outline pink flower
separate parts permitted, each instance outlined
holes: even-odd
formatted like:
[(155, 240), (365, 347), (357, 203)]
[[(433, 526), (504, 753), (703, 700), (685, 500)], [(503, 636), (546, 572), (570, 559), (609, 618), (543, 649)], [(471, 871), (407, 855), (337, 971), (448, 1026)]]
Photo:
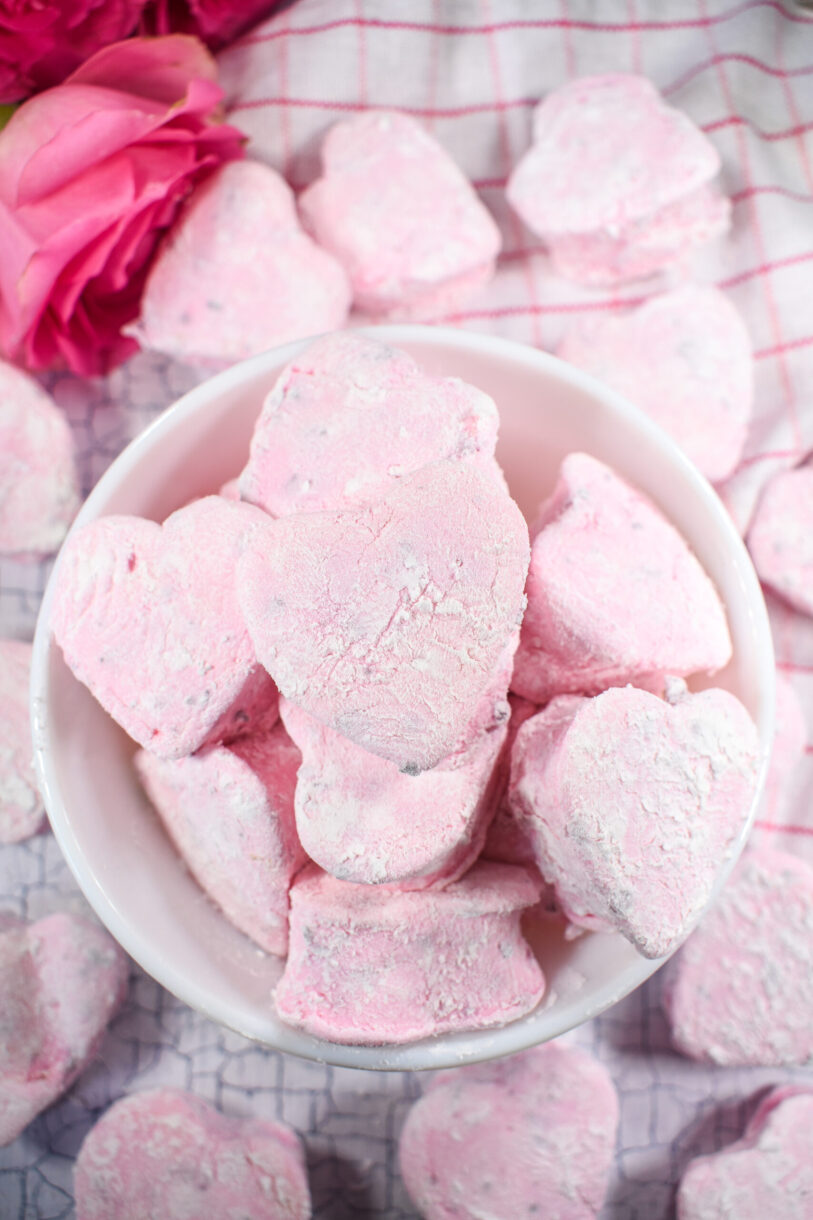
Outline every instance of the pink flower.
[(93, 53), (105, 45), (124, 38), (135, 29), (146, 0), (0, 0), (0, 103), (15, 102), (36, 91), (59, 83)]
[(121, 334), (122, 327), (137, 316), (142, 288), (156, 244), (193, 186), (222, 163), (242, 156), (242, 133), (217, 121), (216, 109), (221, 98), (213, 59), (196, 39), (178, 35), (163, 38), (127, 40), (100, 51), (64, 83), (23, 103), (0, 133), (0, 353), (32, 369), (65, 365), (81, 374), (103, 373), (137, 349), (136, 341)]
[(145, 27), (158, 34), (179, 31), (197, 35), (213, 49), (218, 49), (230, 42), (281, 4), (281, 0), (149, 0), (145, 14)]

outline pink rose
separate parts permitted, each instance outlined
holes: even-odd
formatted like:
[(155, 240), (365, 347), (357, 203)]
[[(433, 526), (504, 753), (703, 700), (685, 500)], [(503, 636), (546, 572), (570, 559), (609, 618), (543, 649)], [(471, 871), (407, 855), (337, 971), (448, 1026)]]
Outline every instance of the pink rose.
[(145, 14), (145, 25), (151, 32), (162, 34), (178, 31), (197, 35), (213, 49), (218, 49), (229, 43), (281, 4), (281, 0), (149, 0)]
[(15, 102), (36, 91), (59, 83), (93, 53), (102, 47), (129, 35), (137, 24), (146, 0), (0, 0), (0, 103)]
[(137, 316), (142, 289), (156, 243), (193, 187), (222, 163), (242, 156), (242, 132), (217, 121), (216, 109), (222, 96), (212, 58), (196, 39), (177, 35), (164, 38), (127, 40), (100, 51), (64, 83), (23, 103), (0, 133), (0, 353), (32, 370), (63, 365), (83, 374), (103, 373), (137, 349), (136, 341), (121, 334), (122, 327)]

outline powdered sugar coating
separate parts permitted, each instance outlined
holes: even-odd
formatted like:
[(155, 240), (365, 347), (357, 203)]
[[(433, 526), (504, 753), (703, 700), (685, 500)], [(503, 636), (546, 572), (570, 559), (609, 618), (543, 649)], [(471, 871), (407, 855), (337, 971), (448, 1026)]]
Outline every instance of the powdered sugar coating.
[(296, 823), (301, 841), (310, 858), (337, 879), (364, 884), (397, 884), (402, 888), (423, 888), (442, 878), (446, 882), (457, 878), (474, 862), (482, 847), (494, 804), (493, 769), (508, 730), (504, 725), (479, 736), (456, 768), (426, 770), (417, 776), (404, 775), (395, 764), (364, 751), (283, 699), (279, 710), (289, 732), (303, 753), (295, 794)]
[(266, 951), (283, 956), (287, 952), (288, 892), (293, 878), (307, 860), (295, 830), (294, 793), (301, 754), (279, 722), (267, 728), (261, 725), (248, 737), (177, 760), (163, 760), (144, 750), (135, 757), (137, 771), (172, 840), (200, 885), (221, 908), (228, 919)]
[(723, 293), (715, 288), (688, 285), (650, 299), (634, 311), (620, 315), (599, 315), (576, 322), (565, 334), (557, 354), (616, 390), (663, 427), (710, 480), (722, 480), (734, 471), (744, 445), (753, 398), (753, 363), (748, 335), (742, 319)]
[(549, 93), (534, 112), (533, 144), (512, 173), (506, 191), (509, 201), (529, 227), (539, 234), (587, 233), (611, 226), (622, 226), (649, 215), (683, 197), (710, 180), (719, 171), (720, 159), (713, 145), (686, 115), (666, 104), (648, 78), (633, 75), (611, 74), (579, 78)]
[(515, 692), (540, 704), (560, 693), (596, 693), (610, 686), (628, 683), (661, 689), (665, 673), (683, 676), (696, 672), (715, 672), (731, 658), (731, 643), (725, 614), (714, 586), (680, 534), (647, 499), (606, 466), (584, 453), (566, 456), (554, 494), (542, 506), (534, 533), (527, 587), (528, 602), (511, 685)]
[(537, 1005), (544, 991), (543, 975), (520, 931), (520, 914), (538, 900), (541, 887), (524, 869), (479, 861), (464, 877), (444, 887), (412, 893), (385, 886), (356, 885), (336, 880), (311, 865), (299, 876), (291, 891), (290, 948), (285, 971), (273, 995), (280, 1018), (320, 1038), (352, 1044), (402, 1043), (445, 1032), (498, 1025), (520, 1017)]
[(350, 286), (342, 266), (301, 229), (292, 192), (281, 176), (264, 164), (244, 159), (227, 164), (197, 187), (154, 261), (142, 296), (140, 321), (131, 330), (143, 346), (202, 364), (233, 362), (308, 335), (343, 326), (350, 304)]
[(128, 973), (127, 958), (105, 931), (81, 917), (59, 913), (27, 925), (6, 915), (0, 924), (0, 1147), (12, 1141), (34, 1118), (69, 1087), (93, 1057), (105, 1029), (125, 996)]
[(555, 272), (581, 283), (596, 286), (605, 286), (648, 277), (676, 263), (683, 262), (692, 249), (728, 232), (731, 222), (731, 201), (713, 188), (705, 185), (641, 218), (619, 226), (610, 226), (586, 233), (544, 234)]
[(424, 374), (409, 354), (372, 340), (351, 333), (326, 336), (311, 345), (284, 369), (265, 402), (253, 434), (249, 461), (240, 478), (240, 496), (276, 516), (344, 507), (385, 493), (405, 477), (432, 461), (476, 457), (485, 462), (493, 458), (498, 426), (497, 407), (487, 395), (457, 378), (436, 378)]
[(542, 875), (552, 884), (568, 919), (582, 927), (619, 930), (645, 957), (669, 955), (686, 935), (708, 901), (715, 880), (747, 818), (755, 786), (759, 751), (757, 729), (738, 700), (726, 690), (709, 690), (690, 695), (681, 682), (672, 705), (633, 687), (613, 688), (590, 700), (571, 696), (556, 699), (519, 729), (512, 756), (509, 798), (516, 820), (524, 822)]
[(31, 376), (0, 360), (0, 553), (25, 558), (51, 554), (58, 549), (79, 506), (80, 501), (72, 435), (66, 419), (53, 400)]
[(32, 648), (30, 644), (10, 639), (0, 639), (0, 843), (17, 843), (36, 833), (42, 825), (45, 815), (43, 803), (38, 790), (34, 771), (29, 709), (29, 685)]
[(682, 950), (672, 968), (665, 1002), (676, 1047), (689, 1057), (726, 1066), (755, 1065), (766, 1066), (813, 1063), (813, 972), (810, 967), (813, 950), (813, 867), (785, 853), (765, 850), (747, 852), (715, 905)]
[(769, 1217), (785, 1220), (808, 1220), (813, 1212), (813, 1089), (796, 1086), (782, 1086), (772, 1090), (762, 1101), (740, 1140), (716, 1154), (696, 1158), (689, 1163), (680, 1185), (677, 1198), (677, 1220), (718, 1220), (722, 1217), (734, 1217), (738, 1220), (765, 1220)]
[(154, 1089), (125, 1097), (115, 1103), (93, 1127), (80, 1149), (75, 1168), (76, 1220), (191, 1220), (310, 1220), (312, 1213), (302, 1144), (293, 1130), (280, 1122), (224, 1116), (197, 1096), (172, 1089)]
[(322, 148), (323, 174), (299, 199), (304, 221), (319, 242), (343, 264), (351, 280), (355, 305), (370, 314), (419, 320), (459, 306), (472, 290), (490, 278), (501, 243), (499, 229), (463, 174), (442, 147), (421, 125), (405, 114), (381, 110), (362, 113), (331, 127)]
[(556, 1041), (501, 1060), (439, 1073), (409, 1112), (400, 1140), (400, 1164), (406, 1188), (424, 1220), (525, 1220), (554, 1217), (558, 1220), (592, 1220), (601, 1210), (614, 1151), (619, 1109), (616, 1093), (607, 1070), (584, 1051)]
[(180, 758), (205, 745), (244, 733), (274, 706), (278, 695), (272, 681), (259, 665), (237, 604), (234, 568), (254, 529), (266, 521), (265, 515), (253, 507), (211, 495), (174, 512), (162, 526), (136, 517), (104, 517), (81, 528), (67, 542), (57, 570), (52, 625), (68, 665), (114, 719), (142, 746), (165, 758)]
[(483, 858), (506, 863), (537, 867), (532, 839), (528, 833), (524, 820), (515, 817), (508, 798), (510, 775), (510, 760), (517, 734), (524, 723), (541, 710), (539, 706), (512, 693), (509, 697), (510, 715), (507, 734), (499, 762), (499, 786), (496, 811), (494, 818), (488, 830), (483, 851)]
[(527, 528), (516, 505), (496, 480), (475, 464), (444, 462), (422, 468), (375, 502), (344, 511), (300, 514), (267, 521), (238, 565), (239, 594), (246, 621), (259, 658), (288, 700), (354, 743), (414, 774), (432, 768), (448, 755), (464, 748), (482, 728), (484, 695), (494, 712), (506, 693), (492, 694), (494, 673), (512, 658), (524, 602), (522, 591), (528, 558)]
[(747, 538), (748, 548), (760, 579), (802, 613), (813, 615), (813, 531), (809, 528), (813, 515), (813, 463), (774, 475), (768, 484), (758, 504)]

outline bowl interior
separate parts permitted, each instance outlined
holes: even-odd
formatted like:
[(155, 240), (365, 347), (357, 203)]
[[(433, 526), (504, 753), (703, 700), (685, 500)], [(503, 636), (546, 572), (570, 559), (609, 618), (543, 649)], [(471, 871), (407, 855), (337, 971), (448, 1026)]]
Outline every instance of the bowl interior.
[[(289, 1028), (276, 1018), (269, 996), (282, 967), (235, 930), (206, 898), (185, 869), (139, 788), (131, 762), (135, 747), (68, 670), (49, 633), (53, 580), (45, 596), (37, 631), (32, 678), (32, 715), (39, 777), (54, 832), (79, 883), (101, 920), (142, 967), (172, 992), (213, 1019), (276, 1049), (335, 1064), (380, 1069), (436, 1068), (508, 1054), (557, 1035), (603, 1010), (642, 982), (661, 963), (646, 961), (620, 936), (591, 934), (566, 942), (556, 921), (535, 923), (529, 933), (548, 980), (548, 995), (540, 1009), (500, 1029), (437, 1037), (401, 1047), (354, 1047), (335, 1045)], [(580, 372), (543, 353), (502, 340), (437, 328), (397, 326), (370, 328), (370, 334), (410, 351), (429, 372), (463, 377), (495, 397), (502, 417), (498, 455), (515, 498), (529, 519), (553, 486), (563, 455), (579, 448), (606, 462), (650, 496), (688, 539), (726, 603), (734, 646), (734, 660), (713, 681), (738, 695), (758, 724), (765, 758), (772, 734), (773, 655), (762, 595), (747, 554), (717, 496), (671, 441), (639, 412)], [(251, 431), (264, 397), (282, 367), (303, 344), (293, 344), (242, 363), (195, 389), (156, 421), (115, 462), (86, 502), (76, 524), (112, 513), (130, 513), (160, 520), (195, 496), (215, 491), (245, 465)]]

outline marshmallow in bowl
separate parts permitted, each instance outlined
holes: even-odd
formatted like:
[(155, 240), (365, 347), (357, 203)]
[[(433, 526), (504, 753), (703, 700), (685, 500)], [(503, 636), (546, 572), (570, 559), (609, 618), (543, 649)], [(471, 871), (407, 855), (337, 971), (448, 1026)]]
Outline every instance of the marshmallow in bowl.
[(123, 1000), (128, 980), (127, 958), (106, 932), (82, 917), (59, 912), (29, 925), (8, 915), (0, 918), (0, 1147), (10, 1142), (44, 1109), (55, 1101), (74, 1081), (92, 1059), (107, 1026)]
[(672, 683), (669, 702), (634, 687), (613, 688), (593, 698), (562, 695), (522, 725), (514, 742), (508, 800), (518, 824), (524, 828), (543, 877), (555, 887), (557, 899), (571, 922), (585, 928), (620, 931), (646, 958), (668, 955), (682, 941), (709, 900), (719, 868), (730, 855), (745, 822), (755, 786), (759, 752), (756, 727), (738, 700), (725, 690), (707, 690), (691, 695), (682, 683)]
[(511, 685), (513, 691), (540, 705), (559, 693), (593, 693), (625, 683), (662, 689), (664, 676), (718, 671), (731, 657), (731, 643), (725, 613), (715, 588), (683, 538), (648, 499), (595, 458), (579, 453), (565, 457), (554, 493), (541, 507), (533, 535), (527, 589), (528, 600)]
[(717, 288), (688, 285), (649, 299), (640, 307), (618, 316), (594, 316), (576, 322), (566, 331), (557, 354), (622, 394), (668, 432), (706, 477), (717, 482), (729, 476), (736, 466), (744, 445), (753, 397), (753, 363), (748, 334), (739, 313)]
[(0, 554), (24, 559), (52, 554), (60, 547), (80, 503), (73, 439), (67, 419), (49, 394), (30, 376), (4, 361), (0, 361)]
[(593, 287), (604, 287), (622, 284), (627, 281), (648, 278), (682, 260), (688, 250), (726, 234), (731, 224), (731, 201), (712, 186), (704, 186), (644, 218), (618, 226), (587, 233), (562, 233), (545, 237), (554, 272), (566, 278)]
[(375, 499), (393, 489), (399, 481), (431, 462), (471, 458), (496, 469), (493, 458), (499, 420), (496, 405), (486, 394), (457, 378), (428, 376), (407, 353), (353, 333), (326, 336), (307, 346), (281, 373), (266, 400), (252, 436), (250, 458), (239, 479), (240, 496), (275, 516), (349, 507), (360, 501)]
[(593, 1220), (601, 1211), (613, 1158), (619, 1113), (618, 1099), (610, 1075), (603, 1066), (584, 1051), (557, 1041), (496, 1061), (462, 1067), (439, 1073), (409, 1112), (400, 1138), (399, 1157), (405, 1185), (423, 1220), (513, 1220), (554, 1217), (558, 1220)]
[(36, 833), (44, 821), (45, 811), (37, 786), (34, 770), (29, 708), (30, 669), (32, 649), (30, 644), (10, 639), (0, 639), (0, 843), (20, 842)]
[(676, 1049), (694, 1059), (724, 1066), (775, 1066), (813, 1064), (813, 1028), (809, 1017), (813, 1009), (813, 972), (810, 967), (813, 950), (813, 867), (783, 852), (761, 849), (756, 852), (747, 850), (717, 901), (671, 965), (664, 999)]
[(350, 287), (342, 267), (326, 250), (320, 249), (300, 227), (293, 195), (283, 178), (268, 166), (249, 160), (229, 162), (198, 187), (160, 249), (151, 268), (142, 297), (140, 320), (130, 328), (142, 346), (202, 365), (224, 365), (309, 335), (343, 326), (350, 303)]
[(254, 507), (212, 495), (176, 511), (161, 525), (135, 517), (103, 517), (77, 530), (66, 543), (55, 576), (53, 631), (69, 667), (117, 722), (142, 746), (165, 758), (180, 758), (203, 746), (243, 734), (273, 709), (278, 697), (273, 681), (258, 663), (237, 602), (234, 568), (251, 532), (267, 518)]
[(533, 1009), (542, 997), (545, 983), (540, 967), (520, 931), (520, 917), (539, 900), (541, 885), (526, 870), (506, 865), (478, 862), (459, 880), (420, 892), (341, 882), (311, 865), (297, 878), (291, 891), (290, 948), (285, 970), (273, 996), (281, 1019), (318, 1037), (350, 1044), (395, 1044), (457, 1030), (486, 1028), (512, 1021)]
[(748, 533), (747, 545), (760, 580), (803, 614), (813, 615), (813, 531), (809, 528), (813, 515), (813, 462), (791, 470), (780, 472), (771, 479), (762, 494)]
[(808, 1220), (813, 1206), (813, 1089), (793, 1084), (776, 1087), (763, 1096), (741, 1139), (714, 1154), (697, 1157), (691, 1161), (684, 1172), (677, 1195), (677, 1220), (717, 1220), (729, 1216), (742, 1220), (764, 1220), (769, 1217), (785, 1220)]
[(501, 241), (498, 228), (463, 174), (438, 142), (416, 120), (395, 111), (370, 111), (338, 123), (329, 130), (322, 148), (323, 174), (299, 199), (304, 221), (321, 245), (343, 264), (351, 280), (355, 306), (367, 314), (390, 318), (428, 320), (453, 311), (491, 278)]
[(297, 831), (308, 856), (337, 879), (365, 884), (397, 884), (399, 888), (422, 889), (440, 880), (451, 881), (463, 874), (479, 856), (493, 808), (493, 773), (508, 730), (504, 725), (478, 735), (456, 767), (437, 767), (415, 776), (403, 774), (394, 763), (368, 753), (282, 698), (279, 709), (285, 725), (302, 752), (302, 764), (297, 775), (295, 802)]
[(246, 623), (258, 657), (287, 699), (352, 742), (415, 775), (469, 745), (482, 725), (504, 704), (507, 682), (501, 692), (492, 692), (494, 677), (509, 663), (517, 642), (528, 556), (527, 525), (503, 485), (476, 463), (446, 461), (425, 466), (371, 503), (340, 511), (295, 514), (265, 523), (238, 563), (239, 594)]
[(251, 734), (181, 759), (162, 759), (148, 751), (139, 751), (134, 763), (147, 793), (177, 849), (200, 885), (235, 926), (268, 952), (284, 957), (288, 941), (288, 892), (293, 878), (307, 860), (297, 835), (294, 818), (294, 794), (301, 754), (272, 712), (269, 724), (257, 726)]
[(75, 1165), (76, 1220), (160, 1220), (204, 1220), (310, 1220), (312, 1210), (302, 1143), (294, 1131), (284, 1123), (222, 1115), (205, 1101), (189, 1093), (165, 1088), (139, 1092), (119, 1099), (92, 1128), (81, 1147)]
[(649, 80), (635, 75), (611, 74), (577, 79), (551, 92), (534, 112), (532, 146), (513, 170), (506, 191), (509, 202), (524, 222), (550, 245), (559, 269), (589, 283), (611, 282), (623, 278), (650, 274), (683, 255), (688, 243), (704, 240), (728, 227), (729, 208), (704, 190), (720, 169), (720, 158), (713, 145), (685, 114), (667, 105)]

